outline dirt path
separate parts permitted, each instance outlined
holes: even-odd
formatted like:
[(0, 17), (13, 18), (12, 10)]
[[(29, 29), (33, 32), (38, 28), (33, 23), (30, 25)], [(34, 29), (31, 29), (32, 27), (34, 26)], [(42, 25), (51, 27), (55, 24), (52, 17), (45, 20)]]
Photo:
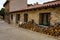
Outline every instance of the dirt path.
[(56, 38), (49, 36), (39, 33), (31, 31), (26, 29), (13, 27), (12, 26), (8, 24), (3, 21), (0, 21), (0, 40), (58, 40)]

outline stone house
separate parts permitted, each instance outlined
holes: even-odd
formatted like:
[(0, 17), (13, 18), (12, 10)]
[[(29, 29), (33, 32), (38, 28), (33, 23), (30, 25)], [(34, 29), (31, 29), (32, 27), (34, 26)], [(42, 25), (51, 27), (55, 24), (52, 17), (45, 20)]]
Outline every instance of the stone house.
[(27, 4), (27, 0), (7, 0), (4, 5), (5, 9), (5, 21), (13, 25), (17, 25), (18, 23), (23, 22), (21, 23), (32, 21), (33, 20), (36, 24), (45, 26), (54, 25), (56, 25), (54, 24), (60, 22), (60, 0), (56, 0), (48, 2), (41, 4), (35, 3), (34, 5), (30, 4)]

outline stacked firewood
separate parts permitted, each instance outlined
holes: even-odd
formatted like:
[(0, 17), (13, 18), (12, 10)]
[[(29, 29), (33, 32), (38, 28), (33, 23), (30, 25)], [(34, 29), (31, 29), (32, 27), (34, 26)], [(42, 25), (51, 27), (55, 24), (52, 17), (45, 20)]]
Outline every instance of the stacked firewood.
[(42, 32), (49, 35), (54, 36), (60, 36), (60, 27), (52, 27), (48, 28), (47, 29), (45, 28)]
[(47, 27), (39, 27), (35, 25), (30, 22), (26, 23), (25, 23), (21, 25), (18, 26), (26, 29), (27, 29), (38, 32), (42, 33), (53, 36), (58, 36), (56, 37), (60, 36), (60, 26)]

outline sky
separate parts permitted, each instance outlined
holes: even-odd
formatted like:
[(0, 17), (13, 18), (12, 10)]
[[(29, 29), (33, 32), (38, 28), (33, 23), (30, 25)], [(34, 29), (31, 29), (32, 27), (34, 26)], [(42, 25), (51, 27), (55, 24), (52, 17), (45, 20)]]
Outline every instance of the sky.
[[(49, 1), (53, 1), (51, 0), (28, 0), (27, 2), (28, 4), (32, 4), (38, 2), (39, 3), (43, 3)], [(0, 0), (0, 10), (3, 6), (3, 4), (7, 1), (5, 0)]]

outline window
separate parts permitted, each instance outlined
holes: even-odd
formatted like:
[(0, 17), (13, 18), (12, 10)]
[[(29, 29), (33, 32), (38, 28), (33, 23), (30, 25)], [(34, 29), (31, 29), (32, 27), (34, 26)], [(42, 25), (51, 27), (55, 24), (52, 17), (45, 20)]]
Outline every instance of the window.
[(39, 24), (41, 25), (45, 25), (46, 26), (50, 25), (50, 19), (49, 21), (50, 15), (50, 13), (40, 13), (39, 16)]
[(28, 14), (24, 14), (24, 22), (27, 22), (28, 20)]

